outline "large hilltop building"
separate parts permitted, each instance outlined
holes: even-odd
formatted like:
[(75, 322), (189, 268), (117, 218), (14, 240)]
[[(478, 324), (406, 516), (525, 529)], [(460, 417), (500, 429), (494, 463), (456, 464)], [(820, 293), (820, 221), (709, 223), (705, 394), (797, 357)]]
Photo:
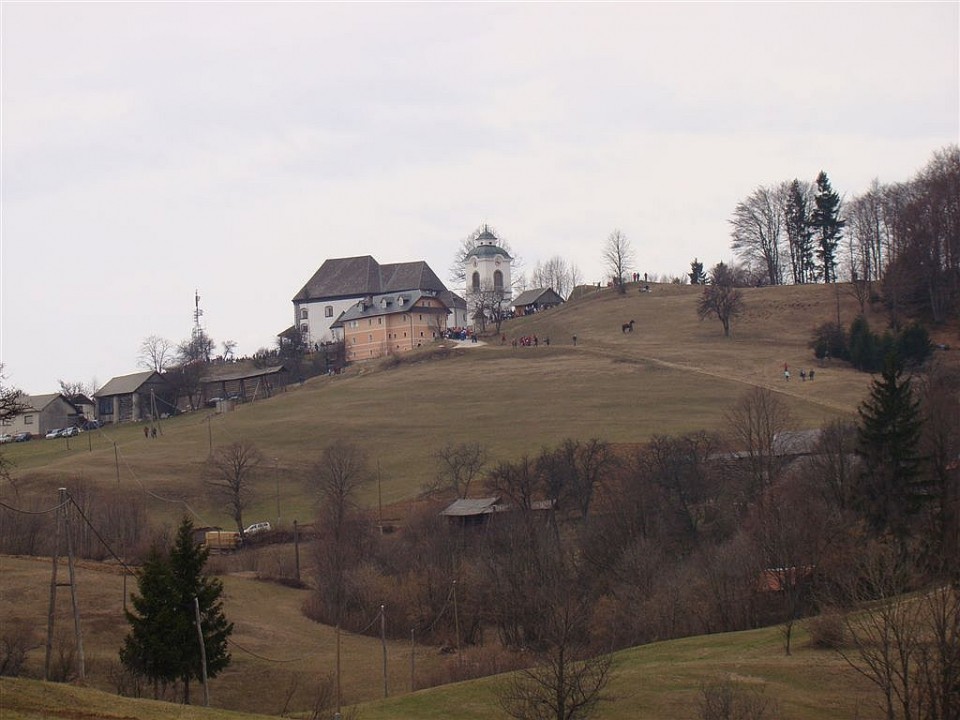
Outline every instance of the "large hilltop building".
[(398, 296), (406, 295), (408, 302), (421, 297), (437, 298), (450, 312), (447, 326), (466, 325), (466, 304), (464, 300), (448, 290), (425, 261), (417, 261), (382, 265), (370, 255), (356, 257), (331, 259), (326, 260), (299, 292), (293, 298), (295, 325), (307, 345), (344, 339), (343, 324), (337, 322), (343, 314), (364, 302), (368, 306), (379, 306), (386, 298), (395, 303)]

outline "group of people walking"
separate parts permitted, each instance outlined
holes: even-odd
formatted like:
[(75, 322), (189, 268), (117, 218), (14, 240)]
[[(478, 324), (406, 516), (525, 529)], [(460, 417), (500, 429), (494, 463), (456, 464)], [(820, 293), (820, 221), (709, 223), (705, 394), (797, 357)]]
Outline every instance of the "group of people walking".
[[(809, 378), (810, 382), (814, 380), (815, 374), (814, 368), (807, 371), (802, 368), (799, 372), (800, 379), (804, 382)], [(785, 381), (790, 381), (791, 375), (789, 365), (785, 362), (783, 372)]]

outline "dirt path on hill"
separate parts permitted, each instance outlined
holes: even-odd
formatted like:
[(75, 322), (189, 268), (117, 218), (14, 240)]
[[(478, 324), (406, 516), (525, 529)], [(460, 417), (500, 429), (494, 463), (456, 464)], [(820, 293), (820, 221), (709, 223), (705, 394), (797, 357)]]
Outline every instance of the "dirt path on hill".
[(786, 387), (787, 383), (780, 384), (760, 383), (738, 376), (718, 371), (711, 371), (699, 366), (695, 366), (650, 356), (618, 353), (612, 348), (594, 347), (584, 347), (585, 351), (595, 355), (616, 360), (643, 361), (666, 368), (719, 379), (724, 381), (737, 383), (749, 387), (763, 387), (777, 393), (846, 414), (851, 413), (851, 408), (844, 404), (819, 397), (802, 394)]

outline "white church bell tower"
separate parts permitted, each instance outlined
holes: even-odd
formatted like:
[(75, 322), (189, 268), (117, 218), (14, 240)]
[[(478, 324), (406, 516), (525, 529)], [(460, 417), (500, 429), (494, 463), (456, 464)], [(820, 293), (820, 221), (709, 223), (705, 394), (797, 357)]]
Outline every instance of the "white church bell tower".
[(489, 317), (491, 309), (496, 305), (506, 311), (512, 298), (511, 257), (499, 244), (498, 238), (485, 226), (476, 241), (476, 245), (464, 258), (464, 274), (466, 282), (465, 295), (467, 302), (469, 315), (476, 327), (481, 324), (479, 320), (475, 319), (478, 309), (483, 309), (485, 315)]

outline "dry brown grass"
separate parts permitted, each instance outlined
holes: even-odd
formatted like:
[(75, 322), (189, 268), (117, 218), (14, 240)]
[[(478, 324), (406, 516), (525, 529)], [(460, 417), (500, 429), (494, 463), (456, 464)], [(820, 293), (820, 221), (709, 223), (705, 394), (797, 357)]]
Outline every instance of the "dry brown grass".
[[(204, 493), (200, 477), (210, 446), (249, 437), (269, 460), (247, 522), (277, 519), (277, 480), (282, 524), (311, 521), (315, 509), (307, 469), (331, 439), (344, 436), (365, 444), (380, 469), (384, 504), (412, 499), (434, 471), (430, 453), (447, 442), (484, 442), (495, 459), (512, 459), (568, 438), (598, 437), (616, 443), (638, 443), (657, 433), (679, 433), (696, 429), (724, 430), (724, 415), (743, 391), (757, 384), (772, 388), (787, 401), (799, 427), (813, 427), (835, 417), (852, 416), (871, 379), (838, 363), (817, 369), (816, 382), (782, 381), (783, 363), (797, 371), (814, 365), (807, 345), (813, 327), (836, 317), (837, 295), (833, 287), (813, 286), (745, 290), (747, 311), (726, 339), (716, 322), (696, 320), (696, 288), (654, 284), (652, 293), (620, 296), (608, 290), (545, 313), (509, 323), (502, 329), (508, 338), (535, 333), (552, 345), (518, 349), (497, 342), (461, 349), (428, 348), (390, 369), (362, 365), (341, 376), (316, 378), (271, 399), (245, 405), (222, 417), (201, 411), (164, 422), (162, 438), (145, 441), (140, 427), (114, 427), (70, 441), (40, 441), (3, 448), (14, 463), (21, 498), (33, 495), (55, 504), (57, 487), (82, 482), (100, 488), (105, 498), (119, 485), (144, 497), (153, 524), (173, 525), (187, 511), (201, 524), (229, 525), (227, 514)], [(333, 631), (308, 622), (299, 611), (305, 592), (234, 575), (226, 577), (228, 617), (237, 624), (236, 643), (260, 655), (289, 663), (264, 661), (235, 648), (233, 666), (213, 684), (216, 702), (275, 714), (288, 693), (293, 707), (307, 707), (317, 679), (332, 671)], [(79, 573), (89, 657), (94, 668), (114, 661), (123, 633), (121, 576), (92, 565)], [(43, 560), (1, 558), (0, 608), (4, 618), (24, 618), (44, 628), (50, 566)], [(378, 641), (359, 637), (344, 639), (345, 693), (354, 700), (375, 698), (380, 686)], [(407, 686), (408, 650), (402, 643), (391, 646), (391, 688), (399, 692)], [(852, 296), (839, 293), (842, 321), (848, 325), (857, 310)], [(441, 660), (425, 650), (416, 662), (426, 672), (440, 672)], [(622, 334), (620, 326), (635, 319), (635, 333)], [(238, 570), (254, 570), (258, 561), (245, 559)], [(366, 501), (376, 503), (376, 484), (367, 489)], [(43, 651), (30, 658), (34, 674)], [(878, 315), (870, 320), (878, 330), (884, 323)], [(282, 566), (283, 557), (261, 561)], [(105, 672), (94, 683), (104, 687)]]
[[(652, 293), (619, 295), (608, 290), (539, 315), (506, 323), (503, 329), (508, 338), (529, 334), (552, 338), (550, 347), (516, 348), (492, 340), (488, 345), (443, 351), (428, 347), (391, 370), (369, 363), (340, 376), (316, 378), (265, 401), (245, 405), (222, 417), (199, 411), (165, 422), (161, 439), (145, 441), (139, 427), (110, 427), (86, 439), (37, 442), (5, 447), (22, 490), (56, 498), (56, 487), (80, 479), (108, 488), (117, 486), (117, 456), (121, 487), (145, 492), (153, 517), (173, 524), (189, 505), (199, 523), (228, 525), (226, 514), (205, 495), (199, 475), (210, 446), (245, 438), (253, 440), (268, 459), (257, 500), (247, 517), (275, 521), (277, 474), (280, 478), (281, 522), (308, 521), (313, 515), (312, 493), (304, 473), (326, 444), (335, 437), (348, 437), (364, 444), (379, 463), (384, 503), (412, 498), (434, 470), (430, 454), (446, 442), (478, 441), (487, 445), (496, 459), (509, 459), (570, 437), (598, 437), (617, 443), (641, 442), (654, 433), (677, 433), (698, 429), (724, 430), (724, 412), (752, 384), (770, 387), (786, 398), (800, 427), (811, 427), (838, 416), (852, 416), (871, 379), (838, 363), (817, 369), (816, 382), (800, 383), (797, 371), (815, 364), (808, 343), (812, 327), (836, 317), (837, 292), (821, 285), (746, 290), (747, 314), (734, 323), (731, 338), (724, 338), (717, 323), (696, 319), (696, 287), (654, 284)], [(857, 312), (853, 297), (840, 291), (842, 321), (847, 324)], [(637, 320), (634, 334), (621, 333), (622, 322)], [(795, 371), (790, 384), (782, 380), (784, 362)], [(377, 488), (369, 486), (366, 500), (375, 502)], [(882, 317), (876, 316), (873, 325), (883, 327)]]
[[(211, 681), (211, 695), (216, 706), (277, 715), (285, 708), (302, 712), (313, 706), (319, 681), (335, 671), (335, 630), (312, 622), (304, 617), (300, 608), (309, 591), (294, 589), (254, 579), (252, 572), (225, 576), (225, 613), (235, 627), (230, 649), (234, 661), (222, 675)], [(109, 692), (117, 690), (110, 680), (109, 669), (117, 663), (117, 653), (128, 628), (123, 616), (123, 578), (116, 567), (82, 561), (76, 573), (89, 686)], [(5, 624), (23, 620), (34, 626), (42, 644), (45, 634), (51, 566), (49, 559), (0, 556), (1, 587), (0, 612)], [(356, 702), (382, 696), (382, 647), (378, 638), (341, 633), (342, 686), (345, 702)], [(409, 643), (389, 641), (388, 646), (388, 686), (392, 694), (410, 691)], [(421, 678), (438, 673), (445, 661), (433, 648), (419, 647), (415, 663)], [(68, 587), (59, 588), (57, 627), (73, 638)], [(30, 652), (25, 675), (36, 678), (42, 677), (44, 652), (41, 645)], [(127, 591), (135, 591), (135, 581), (128, 581)], [(195, 687), (194, 703), (202, 696)]]

